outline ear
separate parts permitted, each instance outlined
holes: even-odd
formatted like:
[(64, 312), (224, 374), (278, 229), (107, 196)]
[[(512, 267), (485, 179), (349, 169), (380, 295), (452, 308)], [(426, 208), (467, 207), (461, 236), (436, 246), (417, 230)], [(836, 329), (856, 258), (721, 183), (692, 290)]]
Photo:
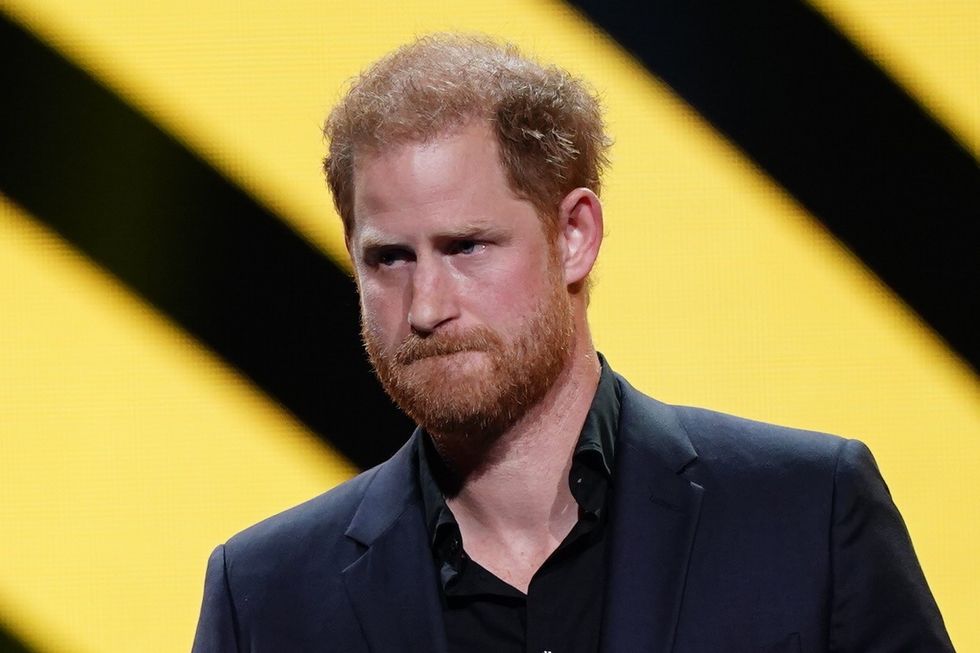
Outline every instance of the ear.
[(559, 246), (563, 258), (562, 262), (567, 285), (579, 284), (585, 280), (592, 269), (597, 258), (603, 237), (603, 219), (601, 202), (594, 192), (586, 188), (576, 188), (566, 195), (559, 206)]

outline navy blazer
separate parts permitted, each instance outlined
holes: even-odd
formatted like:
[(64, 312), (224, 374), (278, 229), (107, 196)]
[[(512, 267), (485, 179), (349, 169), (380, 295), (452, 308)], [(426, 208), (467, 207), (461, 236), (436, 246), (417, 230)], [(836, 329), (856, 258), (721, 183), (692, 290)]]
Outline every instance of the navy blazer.
[[(643, 395), (618, 376), (622, 399), (614, 474), (601, 650), (607, 653), (670, 652), (677, 653), (845, 651), (859, 653), (953, 650), (901, 519), (868, 449), (858, 441), (764, 424), (701, 409), (666, 405)], [(249, 528), (215, 550), (208, 564), (202, 612), (193, 649), (195, 653), (270, 652), (443, 653), (447, 651), (438, 581), (422, 509), (415, 461), (418, 432), (390, 460), (310, 501)]]

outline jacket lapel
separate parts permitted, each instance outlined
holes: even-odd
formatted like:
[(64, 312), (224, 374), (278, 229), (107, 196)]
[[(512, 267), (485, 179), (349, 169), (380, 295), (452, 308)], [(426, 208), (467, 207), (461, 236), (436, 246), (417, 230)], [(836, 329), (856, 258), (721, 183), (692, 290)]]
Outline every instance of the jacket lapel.
[(671, 650), (680, 613), (689, 558), (698, 524), (703, 488), (685, 478), (682, 473), (698, 457), (672, 408), (640, 394), (619, 377), (623, 394), (616, 456), (606, 599), (601, 650), (607, 653), (627, 653), (640, 650), (667, 653)]
[(347, 531), (347, 536), (367, 547), (366, 552), (342, 572), (347, 593), (370, 650), (376, 653), (399, 651), (423, 653), (444, 653), (447, 649), (437, 579), (415, 478), (416, 450), (419, 432), (389, 461), (381, 466), (366, 493)]

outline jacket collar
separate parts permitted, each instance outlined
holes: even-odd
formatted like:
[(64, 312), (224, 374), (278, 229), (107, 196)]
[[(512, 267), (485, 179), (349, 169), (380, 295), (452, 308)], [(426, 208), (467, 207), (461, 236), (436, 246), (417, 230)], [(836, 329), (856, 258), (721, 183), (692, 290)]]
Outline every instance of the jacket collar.
[(703, 488), (684, 477), (684, 472), (696, 462), (697, 454), (674, 409), (638, 392), (619, 376), (623, 396), (614, 484), (613, 502), (601, 650), (607, 653), (623, 653), (642, 650), (671, 651), (680, 613), (689, 560), (698, 524)]
[(367, 548), (364, 554), (342, 572), (347, 594), (372, 653), (402, 651), (413, 653), (446, 653), (447, 646), (439, 592), (432, 553), (427, 538), (415, 473), (415, 459), (419, 434), (418, 429), (409, 441), (390, 460), (378, 467), (345, 534)]
[(375, 468), (375, 472), (345, 533), (346, 536), (365, 546), (370, 546), (392, 526), (406, 509), (420, 501), (415, 465), (421, 429), (417, 428), (407, 442), (388, 460)]

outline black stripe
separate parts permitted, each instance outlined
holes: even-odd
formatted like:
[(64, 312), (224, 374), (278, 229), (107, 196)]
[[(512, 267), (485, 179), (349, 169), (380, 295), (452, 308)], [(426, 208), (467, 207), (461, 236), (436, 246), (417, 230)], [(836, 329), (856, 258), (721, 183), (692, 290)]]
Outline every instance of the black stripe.
[(15, 637), (0, 625), (0, 653), (31, 653), (32, 649)]
[(769, 173), (920, 314), (974, 369), (980, 369), (980, 299), (977, 258), (980, 247), (975, 233), (980, 211), (980, 176), (975, 159), (903, 91), (812, 8), (800, 1), (768, 2), (757, 0), (734, 2), (653, 1), (636, 3), (575, 0), (571, 3), (585, 12)]
[(348, 276), (261, 206), (112, 93), (5, 17), (0, 20), (0, 88), (7, 89), (0, 113), (0, 189), (241, 371), (362, 468), (386, 459), (409, 434), (412, 426), (387, 400), (366, 363), (359, 340), (356, 295)]

